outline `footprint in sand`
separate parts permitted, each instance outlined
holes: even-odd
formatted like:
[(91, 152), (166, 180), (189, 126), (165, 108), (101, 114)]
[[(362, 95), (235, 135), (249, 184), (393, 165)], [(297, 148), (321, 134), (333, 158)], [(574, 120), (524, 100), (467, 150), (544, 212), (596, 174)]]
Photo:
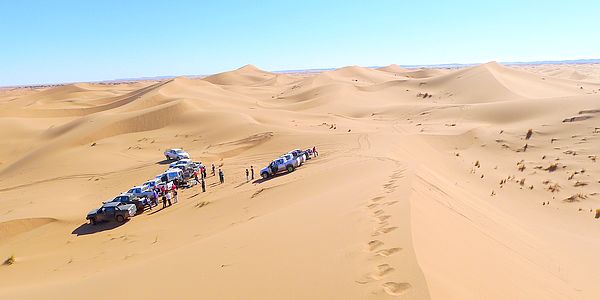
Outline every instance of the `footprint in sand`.
[(406, 291), (412, 287), (409, 283), (385, 282), (382, 286), (385, 292), (391, 295), (396, 296), (401, 295), (406, 292)]
[(381, 222), (382, 222), (390, 218), (392, 216), (388, 215), (383, 215), (381, 216), (377, 216), (377, 219)]
[(383, 228), (382, 228), (378, 230), (377, 229), (377, 233), (386, 234), (397, 229), (399, 227), (387, 227)]
[(371, 201), (376, 202), (381, 200), (385, 198), (384, 196), (377, 196), (379, 197), (375, 197), (371, 199)]
[(395, 269), (388, 264), (380, 264), (382, 265), (378, 265), (375, 272), (374, 272), (369, 276), (373, 279), (378, 280), (385, 276), (386, 275), (394, 271)]
[(397, 201), (392, 201), (384, 203), (389, 206), (393, 205), (394, 204), (399, 202)]
[(377, 216), (382, 214), (385, 212), (382, 210), (378, 210), (374, 212), (374, 215)]
[(373, 209), (377, 207), (379, 204), (375, 203), (371, 203), (373, 204), (370, 204), (367, 206), (369, 209)]
[(399, 248), (388, 248), (390, 249), (385, 249), (377, 251), (376, 254), (380, 256), (387, 257), (394, 254), (395, 253), (403, 249)]
[(373, 240), (369, 242), (368, 241), (368, 245), (369, 251), (373, 251), (385, 244), (384, 243), (378, 240)]

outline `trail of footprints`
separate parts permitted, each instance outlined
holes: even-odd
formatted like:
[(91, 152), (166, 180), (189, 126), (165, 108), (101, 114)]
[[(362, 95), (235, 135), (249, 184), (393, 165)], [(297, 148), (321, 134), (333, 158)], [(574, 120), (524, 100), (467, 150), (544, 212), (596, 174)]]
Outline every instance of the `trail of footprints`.
[(411, 288), (411, 284), (406, 282), (396, 282), (385, 279), (396, 270), (387, 260), (402, 250), (400, 247), (389, 247), (382, 241), (387, 234), (389, 234), (398, 228), (390, 225), (390, 221), (391, 215), (386, 214), (386, 208), (387, 208), (399, 202), (387, 200), (387, 194), (393, 193), (397, 187), (396, 183), (399, 178), (402, 178), (403, 170), (400, 170), (393, 173), (388, 181), (383, 185), (385, 195), (372, 198), (366, 206), (372, 215), (375, 225), (371, 235), (373, 239), (367, 242), (367, 250), (373, 255), (374, 260), (378, 262), (373, 271), (367, 274), (368, 282), (376, 281), (381, 282), (381, 287), (384, 292), (393, 296), (400, 296)]

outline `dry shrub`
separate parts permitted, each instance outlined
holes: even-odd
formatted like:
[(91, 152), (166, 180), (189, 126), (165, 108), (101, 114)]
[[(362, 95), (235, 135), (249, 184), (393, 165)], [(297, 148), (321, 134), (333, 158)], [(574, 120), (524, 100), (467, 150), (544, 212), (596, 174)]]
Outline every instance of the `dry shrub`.
[(557, 163), (553, 163), (548, 166), (548, 167), (543, 170), (545, 170), (549, 172), (553, 172), (557, 170), (558, 169), (558, 165)]
[(527, 131), (526, 138), (527, 140), (530, 139), (533, 133), (532, 129), (530, 129)]
[(553, 193), (558, 192), (560, 191), (561, 187), (558, 183), (555, 183), (550, 185), (546, 188)]
[(574, 195), (573, 195), (563, 200), (565, 202), (571, 203), (574, 202), (578, 202), (587, 198), (587, 195), (586, 195), (579, 193)]
[(13, 265), (16, 261), (16, 257), (13, 255), (12, 255), (4, 261), (4, 265)]

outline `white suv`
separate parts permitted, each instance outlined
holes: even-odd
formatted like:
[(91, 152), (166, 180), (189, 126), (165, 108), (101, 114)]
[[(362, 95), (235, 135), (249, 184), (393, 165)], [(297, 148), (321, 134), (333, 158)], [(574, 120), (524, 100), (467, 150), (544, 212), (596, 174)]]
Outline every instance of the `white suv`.
[(170, 149), (165, 151), (164, 154), (167, 160), (172, 160), (189, 159), (190, 157), (190, 155), (182, 149), (174, 148), (175, 149)]

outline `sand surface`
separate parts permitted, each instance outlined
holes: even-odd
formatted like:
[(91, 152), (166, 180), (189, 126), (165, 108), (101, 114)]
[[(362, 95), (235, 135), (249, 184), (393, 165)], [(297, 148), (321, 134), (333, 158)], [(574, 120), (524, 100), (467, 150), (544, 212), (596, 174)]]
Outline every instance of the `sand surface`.
[[(9, 299), (459, 299), (598, 299), (600, 294), (600, 219), (593, 218), (600, 207), (600, 73), (598, 65), (538, 66), (506, 67), (493, 62), (461, 70), (405, 69), (394, 65), (374, 70), (355, 66), (313, 74), (274, 74), (250, 66), (200, 79), (183, 78), (115, 84), (81, 83), (45, 88), (0, 89), (0, 260), (15, 256), (14, 265), (0, 265), (0, 299)], [(154, 177), (166, 168), (163, 150), (183, 146), (195, 159), (224, 169), (225, 184), (209, 174), (206, 194), (198, 186), (180, 192), (180, 202), (170, 208), (145, 212), (122, 224), (88, 225), (85, 221), (86, 213), (117, 194)], [(316, 147), (321, 154), (293, 172), (267, 180), (245, 180), (245, 169), (251, 165), (258, 170), (289, 149)]]

